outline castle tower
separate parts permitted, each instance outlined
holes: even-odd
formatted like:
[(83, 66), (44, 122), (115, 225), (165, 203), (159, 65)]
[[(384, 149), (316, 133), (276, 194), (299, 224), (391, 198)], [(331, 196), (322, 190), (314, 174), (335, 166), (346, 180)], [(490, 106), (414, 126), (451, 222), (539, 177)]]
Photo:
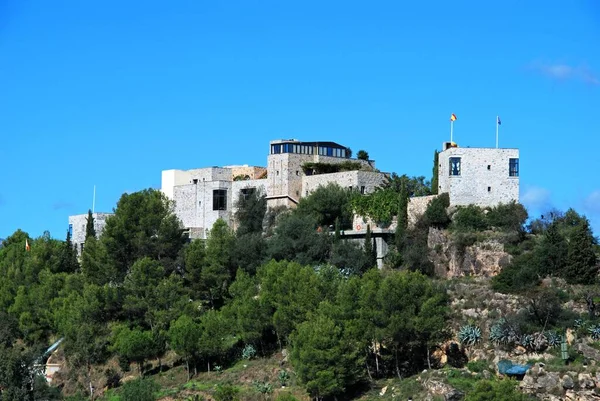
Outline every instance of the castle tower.
[(450, 205), (461, 205), (494, 206), (501, 203), (519, 202), (519, 150), (503, 148), (461, 148), (450, 142), (445, 142), (438, 158), (438, 178), (439, 184), (438, 193), (449, 193)]

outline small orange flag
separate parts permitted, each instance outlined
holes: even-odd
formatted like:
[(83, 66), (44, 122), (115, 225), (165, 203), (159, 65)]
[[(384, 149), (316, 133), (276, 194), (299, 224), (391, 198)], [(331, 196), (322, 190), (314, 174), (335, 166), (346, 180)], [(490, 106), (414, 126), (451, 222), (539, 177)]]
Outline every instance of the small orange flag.
[(450, 121), (454, 121), (457, 120), (457, 116), (453, 113), (452, 112), (450, 119)]
[(26, 239), (26, 242), (25, 247), (26, 251), (30, 251), (30, 246), (28, 242), (28, 239)]

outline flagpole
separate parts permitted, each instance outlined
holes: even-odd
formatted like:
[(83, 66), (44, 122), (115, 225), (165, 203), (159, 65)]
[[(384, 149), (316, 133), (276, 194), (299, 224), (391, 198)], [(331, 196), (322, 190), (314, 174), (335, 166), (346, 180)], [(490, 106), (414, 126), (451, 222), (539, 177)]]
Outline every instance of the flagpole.
[(452, 144), (453, 140), (453, 121), (451, 120), (450, 138), (450, 141)]
[(93, 196), (92, 213), (94, 213), (95, 209), (95, 203), (96, 191), (96, 187), (94, 184)]
[(499, 116), (497, 116), (496, 123), (496, 148), (498, 148), (498, 139), (499, 123)]

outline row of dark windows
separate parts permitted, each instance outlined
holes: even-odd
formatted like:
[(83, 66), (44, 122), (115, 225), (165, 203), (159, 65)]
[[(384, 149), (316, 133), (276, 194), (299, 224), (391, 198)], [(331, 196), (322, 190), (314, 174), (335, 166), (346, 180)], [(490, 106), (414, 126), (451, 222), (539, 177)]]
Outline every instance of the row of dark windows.
[(271, 145), (271, 154), (291, 153), (312, 155), (316, 154), (324, 156), (338, 157), (343, 158), (348, 158), (349, 156), (346, 148), (341, 148), (326, 146), (320, 146), (306, 145), (290, 143), (286, 143), (280, 144)]
[[(213, 211), (222, 210), (227, 210), (227, 189), (217, 189), (213, 191)], [(245, 200), (252, 194), (256, 191), (256, 188), (251, 187), (249, 188), (244, 188), (240, 191)]]
[[(461, 157), (449, 157), (449, 176), (461, 176)], [(509, 177), (519, 177), (519, 158), (509, 158)], [(491, 165), (488, 165), (486, 169), (491, 170)]]

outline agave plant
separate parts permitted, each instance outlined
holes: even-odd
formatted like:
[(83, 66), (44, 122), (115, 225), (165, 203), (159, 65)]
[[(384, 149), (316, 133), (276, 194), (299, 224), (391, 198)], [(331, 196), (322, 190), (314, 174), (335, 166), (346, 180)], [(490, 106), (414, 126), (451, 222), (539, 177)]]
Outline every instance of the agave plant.
[(458, 338), (461, 344), (469, 346), (477, 343), (481, 340), (482, 334), (481, 336), (481, 331), (479, 327), (472, 325), (466, 325), (461, 327), (458, 334)]
[(527, 334), (522, 336), (521, 337), (519, 341), (520, 344), (527, 349), (533, 349), (535, 345), (535, 340), (533, 336), (534, 335)]
[(562, 335), (559, 334), (553, 331), (548, 331), (544, 334), (547, 340), (548, 344), (548, 346), (553, 347), (559, 347), (563, 340)]
[(582, 319), (575, 319), (574, 324), (574, 328), (578, 329), (584, 326), (585, 324), (584, 320)]
[(600, 324), (598, 324), (588, 328), (588, 332), (589, 332), (593, 340), (600, 340)]

